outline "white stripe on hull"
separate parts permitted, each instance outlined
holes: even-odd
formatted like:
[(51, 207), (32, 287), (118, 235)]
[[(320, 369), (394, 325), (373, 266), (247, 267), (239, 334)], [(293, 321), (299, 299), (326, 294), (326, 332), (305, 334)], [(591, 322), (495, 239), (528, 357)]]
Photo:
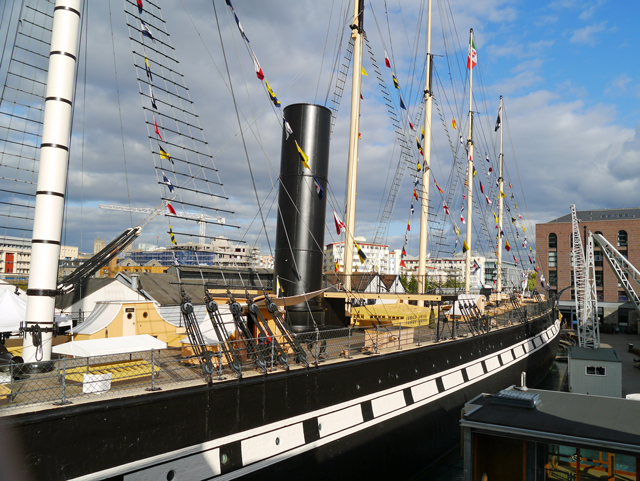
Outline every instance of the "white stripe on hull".
[[(174, 470), (180, 481), (199, 481), (217, 474), (202, 475), (195, 471), (199, 464), (202, 469), (210, 469), (212, 473), (220, 464), (219, 447), (235, 441), (242, 441), (243, 468), (215, 478), (220, 481), (237, 478), (310, 450), (327, 444), (440, 399), (470, 385), (483, 380), (507, 368), (516, 361), (511, 353), (511, 348), (517, 352), (527, 352), (516, 358), (528, 356), (541, 349), (559, 334), (559, 320), (545, 331), (545, 342), (540, 335), (532, 340), (528, 339), (480, 359), (415, 381), (336, 405), (274, 423), (179, 450), (77, 478), (69, 481), (95, 481), (125, 473), (124, 481), (144, 481), (152, 479), (166, 479), (167, 472)], [(320, 437), (317, 441), (305, 444), (302, 421), (318, 417)], [(372, 420), (364, 422), (361, 403), (371, 400), (374, 416)], [(407, 405), (402, 391), (408, 387), (411, 391), (415, 403)], [(435, 380), (438, 376), (442, 378), (445, 391), (439, 392)], [(466, 369), (469, 382), (464, 382), (461, 369)], [(486, 374), (481, 366), (483, 360), (487, 369)], [(503, 365), (500, 364), (499, 358), (503, 358)], [(279, 437), (279, 445), (274, 441)], [(217, 458), (217, 465), (212, 461)]]

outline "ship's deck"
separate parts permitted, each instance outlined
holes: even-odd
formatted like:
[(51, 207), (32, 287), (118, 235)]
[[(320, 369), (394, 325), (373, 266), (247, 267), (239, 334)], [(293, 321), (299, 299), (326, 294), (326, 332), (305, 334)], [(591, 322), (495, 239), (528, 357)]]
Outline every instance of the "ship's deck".
[[(141, 395), (151, 395), (158, 390), (164, 391), (206, 384), (206, 379), (198, 359), (183, 357), (182, 349), (170, 348), (165, 350), (85, 358), (65, 358), (52, 361), (52, 371), (21, 376), (0, 372), (0, 416), (50, 409), (53, 406), (61, 407), (70, 403), (74, 405), (107, 399)], [(420, 323), (416, 326), (383, 325), (306, 333), (298, 336), (310, 366), (349, 362), (349, 360), (380, 355), (399, 350), (419, 349), (429, 345), (453, 342), (457, 339), (483, 335), (488, 327), (490, 332), (507, 328), (524, 320), (537, 318), (551, 311), (551, 302), (526, 301), (521, 305), (486, 306), (484, 321), (475, 325), (457, 317), (455, 324), (450, 316), (441, 316), (437, 324)], [(266, 371), (259, 370), (251, 358), (247, 356), (245, 342), (237, 342), (237, 347), (242, 363), (243, 378), (275, 374), (284, 370), (283, 366), (277, 363), (275, 346), (271, 343), (261, 347), (262, 355), (268, 365)], [(224, 358), (214, 357), (212, 383), (223, 383), (237, 378)], [(285, 353), (290, 370), (307, 369), (304, 363), (296, 363), (293, 350), (289, 348)], [(15, 374), (21, 366), (13, 366)]]

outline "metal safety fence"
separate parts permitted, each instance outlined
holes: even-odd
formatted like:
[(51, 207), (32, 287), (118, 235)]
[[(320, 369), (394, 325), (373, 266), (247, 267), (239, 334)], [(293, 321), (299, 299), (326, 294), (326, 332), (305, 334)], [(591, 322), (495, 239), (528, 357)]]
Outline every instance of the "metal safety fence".
[[(220, 345), (205, 347), (211, 352), (209, 364), (204, 364), (199, 357), (194, 356), (189, 347), (80, 358), (65, 357), (36, 365), (39, 372), (33, 372), (32, 365), (11, 363), (0, 367), (0, 413), (33, 404), (47, 404), (64, 405), (74, 402), (79, 398), (101, 399), (207, 383), (214, 383), (243, 376), (262, 375), (295, 367), (316, 366), (328, 361), (380, 354), (463, 338), (483, 335), (488, 332), (540, 317), (551, 309), (551, 301), (493, 309), (475, 319), (466, 318), (451, 312), (442, 312), (436, 318), (400, 323), (380, 323), (329, 330), (319, 330), (295, 335), (296, 346), (288, 345), (285, 337), (276, 333), (273, 339), (260, 338), (249, 340), (227, 341), (223, 350)], [(231, 354), (238, 365), (232, 370), (230, 364)]]

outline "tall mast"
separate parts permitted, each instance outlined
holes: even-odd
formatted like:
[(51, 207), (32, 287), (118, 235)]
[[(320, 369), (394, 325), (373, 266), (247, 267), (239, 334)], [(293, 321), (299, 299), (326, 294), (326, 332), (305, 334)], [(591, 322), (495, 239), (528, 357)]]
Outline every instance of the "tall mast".
[(354, 22), (351, 26), (354, 43), (354, 57), (353, 67), (350, 129), (348, 163), (347, 182), (347, 205), (344, 262), (345, 266), (345, 287), (347, 291), (351, 291), (351, 279), (353, 259), (355, 223), (355, 209), (358, 154), (359, 141), (358, 137), (359, 127), (360, 101), (362, 58), (362, 37), (364, 0), (354, 0)]
[(499, 206), (498, 229), (498, 244), (497, 275), (497, 279), (496, 290), (499, 295), (502, 290), (502, 281), (501, 277), (502, 269), (502, 239), (501, 235), (503, 227), (503, 198), (502, 196), (504, 179), (503, 178), (503, 130), (502, 119), (503, 99), (500, 95), (499, 117), (500, 125), (499, 127), (500, 131), (500, 145), (499, 168)]
[[(421, 204), (420, 229), (418, 274), (419, 292), (424, 293), (426, 266), (428, 223), (429, 192), (431, 136), (432, 100), (433, 97), (431, 85), (433, 57), (431, 53), (431, 7), (432, 1), (429, 0), (428, 5), (427, 55), (427, 68), (426, 83), (424, 95), (426, 116), (425, 114), (424, 127), (425, 137), (424, 141), (423, 162), (422, 187)], [(424, 307), (424, 301), (420, 300), (419, 304)]]
[[(469, 293), (470, 289), (470, 275), (471, 257), (472, 235), (472, 205), (473, 171), (473, 152), (472, 129), (473, 116), (472, 105), (472, 91), (473, 63), (469, 64), (470, 69), (469, 114), (469, 131), (467, 144), (468, 154), (467, 206), (467, 220), (466, 239), (468, 247), (466, 252), (465, 271), (465, 293)], [(473, 29), (470, 29), (470, 49), (473, 44)]]
[[(31, 256), (31, 265), (28, 284), (25, 326), (27, 330), (23, 343), (23, 355), (25, 362), (31, 362), (50, 359), (60, 246), (71, 128), (74, 81), (81, 19), (80, 0), (57, 0), (54, 12), (49, 61), (48, 80), (45, 101), (44, 117), (35, 208)], [(41, 331), (41, 341), (37, 333)]]

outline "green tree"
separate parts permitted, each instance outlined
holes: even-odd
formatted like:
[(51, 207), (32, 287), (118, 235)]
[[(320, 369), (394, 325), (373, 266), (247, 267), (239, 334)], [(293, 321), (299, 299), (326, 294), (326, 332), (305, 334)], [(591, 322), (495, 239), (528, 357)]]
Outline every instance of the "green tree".
[(536, 284), (537, 272), (533, 271), (535, 272), (530, 273), (528, 279), (527, 288), (530, 292), (536, 289)]

